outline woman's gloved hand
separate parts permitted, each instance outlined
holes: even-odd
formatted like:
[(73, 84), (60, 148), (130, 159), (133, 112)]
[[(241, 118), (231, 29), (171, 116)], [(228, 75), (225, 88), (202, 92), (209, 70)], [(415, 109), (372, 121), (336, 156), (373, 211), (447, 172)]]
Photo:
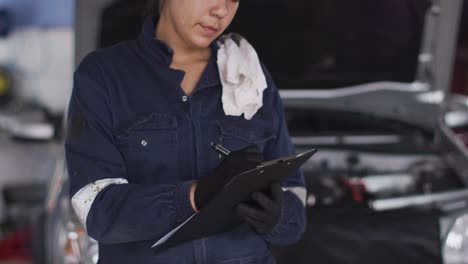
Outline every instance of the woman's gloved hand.
[(256, 203), (253, 206), (246, 203), (239, 204), (236, 209), (238, 215), (242, 218), (259, 234), (264, 235), (270, 233), (280, 220), (283, 203), (283, 198), (284, 194), (280, 184), (278, 183), (273, 183), (270, 188), (270, 197), (260, 192), (256, 192), (252, 194), (252, 200)]
[(201, 178), (196, 184), (194, 195), (194, 199), (196, 210), (199, 210), (205, 206), (209, 201), (213, 199), (216, 195), (223, 187), (226, 184), (239, 173), (255, 168), (264, 160), (263, 156), (256, 145), (252, 145), (236, 151), (231, 151), (229, 155), (225, 157), (211, 175)]

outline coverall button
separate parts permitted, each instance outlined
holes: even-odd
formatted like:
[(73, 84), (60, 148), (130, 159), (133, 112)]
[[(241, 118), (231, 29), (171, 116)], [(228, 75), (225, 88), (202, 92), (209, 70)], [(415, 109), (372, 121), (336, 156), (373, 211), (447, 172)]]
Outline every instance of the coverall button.
[(184, 95), (182, 98), (183, 102), (186, 102), (188, 99), (188, 97)]
[(146, 140), (142, 140), (141, 143), (142, 146), (145, 147), (147, 146), (148, 142)]

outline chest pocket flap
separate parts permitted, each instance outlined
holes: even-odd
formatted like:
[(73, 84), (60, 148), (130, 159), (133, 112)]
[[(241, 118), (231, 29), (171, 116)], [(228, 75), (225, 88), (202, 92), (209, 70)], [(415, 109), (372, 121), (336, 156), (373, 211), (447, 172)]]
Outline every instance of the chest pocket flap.
[(247, 121), (243, 122), (238, 122), (226, 121), (222, 120), (217, 122), (220, 134), (220, 143), (227, 148), (231, 150), (235, 150), (240, 149), (249, 145), (254, 144), (258, 146), (262, 150), (267, 143), (275, 138), (275, 134), (273, 130), (270, 126)]
[(118, 134), (116, 141), (125, 159), (129, 176), (135, 183), (160, 183), (172, 180), (171, 176), (177, 175), (177, 162), (178, 158), (177, 145), (177, 130), (178, 124), (175, 116), (164, 114), (153, 113), (153, 114), (133, 120)]
[(133, 120), (127, 125), (125, 127), (119, 134), (121, 135), (130, 133), (132, 131), (143, 131), (160, 130), (177, 129), (177, 120), (174, 116), (167, 114), (152, 113), (150, 115), (137, 118)]

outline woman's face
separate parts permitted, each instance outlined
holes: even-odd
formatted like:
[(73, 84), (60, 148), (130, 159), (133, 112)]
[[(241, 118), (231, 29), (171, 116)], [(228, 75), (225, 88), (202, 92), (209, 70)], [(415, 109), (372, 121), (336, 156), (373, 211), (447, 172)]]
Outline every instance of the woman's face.
[(237, 11), (240, 0), (165, 0), (162, 10), (161, 18), (163, 18), (168, 22), (166, 26), (176, 34), (178, 39), (182, 41), (185, 46), (192, 48), (205, 48), (209, 46), (211, 42), (217, 38), (229, 26)]

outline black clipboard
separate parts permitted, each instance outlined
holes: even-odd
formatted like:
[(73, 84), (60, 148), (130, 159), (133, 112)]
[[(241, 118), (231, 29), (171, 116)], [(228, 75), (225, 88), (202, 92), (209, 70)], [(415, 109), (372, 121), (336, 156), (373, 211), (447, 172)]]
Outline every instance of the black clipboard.
[(180, 244), (203, 237), (227, 231), (243, 223), (243, 220), (236, 215), (235, 208), (240, 202), (248, 202), (252, 193), (258, 191), (267, 191), (273, 182), (282, 182), (314, 155), (318, 150), (314, 149), (301, 154), (285, 157), (265, 162), (260, 165), (256, 168), (242, 173), (236, 176), (227, 184), (223, 188), (218, 195), (201, 210), (160, 240), (153, 245), (152, 249), (156, 253)]

